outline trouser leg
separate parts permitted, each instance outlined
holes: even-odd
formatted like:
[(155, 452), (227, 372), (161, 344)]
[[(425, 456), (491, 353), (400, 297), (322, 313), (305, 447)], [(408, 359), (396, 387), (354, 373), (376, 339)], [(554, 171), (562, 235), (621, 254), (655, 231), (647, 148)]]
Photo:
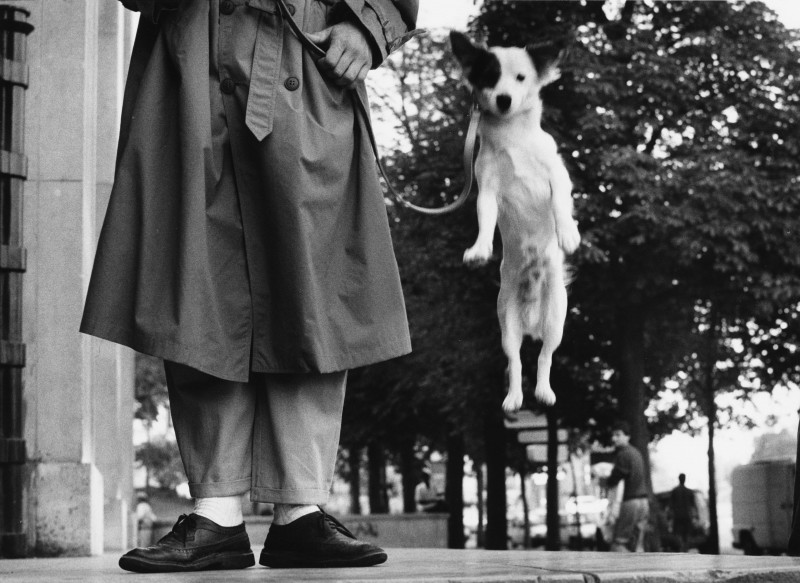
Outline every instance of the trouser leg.
[(250, 497), (253, 501), (286, 504), (323, 504), (327, 501), (333, 477), (340, 435), (347, 373), (343, 371), (323, 374), (255, 374), (251, 382), (256, 386), (257, 400), (253, 444), (253, 480)]
[(172, 419), (181, 456), (189, 483), (190, 494), (196, 498), (220, 497), (244, 494), (250, 489), (251, 477), (252, 442), (254, 415), (256, 408), (256, 392), (249, 384), (223, 380), (173, 362), (165, 362), (165, 367)]
[(634, 534), (637, 519), (633, 500), (626, 500), (621, 503), (619, 513), (614, 530), (614, 539), (611, 546), (612, 552), (628, 552), (631, 550), (629, 547)]

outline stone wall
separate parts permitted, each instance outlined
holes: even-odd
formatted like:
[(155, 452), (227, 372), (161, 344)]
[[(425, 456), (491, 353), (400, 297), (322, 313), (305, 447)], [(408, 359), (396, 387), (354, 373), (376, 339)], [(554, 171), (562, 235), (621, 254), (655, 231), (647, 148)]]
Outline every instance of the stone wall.
[(25, 376), (25, 435), (28, 447), (27, 524), (30, 551), (43, 555), (90, 555), (128, 547), (135, 531), (132, 515), (132, 470), (133, 354), (128, 350), (79, 334), (78, 327), (99, 231), (112, 181), (120, 107), (128, 56), (132, 42), (131, 15), (116, 2), (105, 0), (0, 0), (28, 10), (34, 30), (28, 40), (30, 83), (26, 98), (25, 151), (30, 163), (24, 198), (24, 238), (28, 253), (28, 269), (23, 282), (23, 336), (28, 349)]

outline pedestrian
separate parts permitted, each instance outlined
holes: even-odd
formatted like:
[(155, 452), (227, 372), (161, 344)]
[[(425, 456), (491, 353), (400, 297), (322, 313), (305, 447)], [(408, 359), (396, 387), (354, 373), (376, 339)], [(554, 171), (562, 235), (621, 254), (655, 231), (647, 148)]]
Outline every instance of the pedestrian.
[(694, 491), (685, 486), (686, 475), (683, 472), (678, 475), (679, 483), (670, 493), (670, 508), (672, 516), (672, 532), (678, 539), (680, 552), (688, 551), (688, 543), (697, 510)]
[(414, 32), (418, 0), (288, 0), (287, 11), (326, 53), (322, 59), (312, 55), (292, 33), (276, 0), (121, 0), (127, 8), (141, 11), (124, 97), (115, 179), (100, 238), (81, 327), (82, 331), (164, 359), (173, 422), (195, 509), (152, 547), (134, 549), (120, 558), (120, 566), (130, 571), (153, 572), (245, 568), (255, 563), (241, 514), (241, 495), (249, 492), (252, 501), (275, 503), (275, 515), (258, 562), (269, 567), (367, 566), (387, 560), (383, 549), (358, 540), (323, 509), (334, 475), (347, 371), (410, 352), (407, 320), (385, 207), (363, 118), (355, 113), (352, 88), (365, 99), (364, 77)]
[(153, 527), (157, 517), (150, 503), (149, 498), (145, 492), (141, 492), (137, 494), (137, 502), (135, 510), (135, 514), (137, 519), (137, 537), (140, 545), (148, 547), (152, 540), (152, 535)]
[(622, 481), (623, 487), (622, 500), (614, 527), (613, 540), (611, 544), (611, 551), (622, 552), (644, 552), (644, 538), (649, 518), (649, 506), (644, 463), (641, 453), (630, 444), (630, 428), (627, 422), (619, 421), (612, 426), (612, 441), (615, 447), (614, 466), (607, 480), (607, 486), (612, 488)]
[(431, 471), (425, 467), (420, 473), (420, 480), (415, 489), (415, 499), (417, 512), (447, 512), (447, 506), (444, 497), (444, 493), (437, 488), (432, 483)]

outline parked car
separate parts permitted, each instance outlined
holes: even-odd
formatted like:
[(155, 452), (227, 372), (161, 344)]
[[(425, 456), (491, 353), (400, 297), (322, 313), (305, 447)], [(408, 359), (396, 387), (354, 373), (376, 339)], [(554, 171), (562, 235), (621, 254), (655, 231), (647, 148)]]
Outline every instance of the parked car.
[[(563, 547), (577, 550), (582, 549), (595, 549), (597, 526), (607, 505), (607, 501), (593, 496), (580, 496), (576, 499), (571, 497), (566, 502), (566, 508), (559, 511), (560, 523), (560, 542)], [(546, 508), (538, 508), (530, 512), (530, 543), (532, 548), (543, 547), (547, 541)], [(509, 548), (524, 548), (524, 523), (521, 517), (508, 517), (508, 528)]]
[(791, 528), (793, 505), (793, 492), (795, 477), (795, 460), (771, 460), (743, 465), (734, 469), (731, 476), (732, 493), (733, 535), (733, 546), (748, 555), (779, 554), (786, 552)]

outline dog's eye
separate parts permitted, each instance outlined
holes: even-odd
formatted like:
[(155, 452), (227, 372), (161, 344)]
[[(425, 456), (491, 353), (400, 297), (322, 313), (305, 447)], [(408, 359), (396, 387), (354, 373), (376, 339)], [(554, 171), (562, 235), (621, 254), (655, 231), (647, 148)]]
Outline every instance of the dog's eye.
[(527, 77), (523, 74), (518, 74), (516, 78), (518, 80), (516, 81), (523, 82), (526, 78)]

